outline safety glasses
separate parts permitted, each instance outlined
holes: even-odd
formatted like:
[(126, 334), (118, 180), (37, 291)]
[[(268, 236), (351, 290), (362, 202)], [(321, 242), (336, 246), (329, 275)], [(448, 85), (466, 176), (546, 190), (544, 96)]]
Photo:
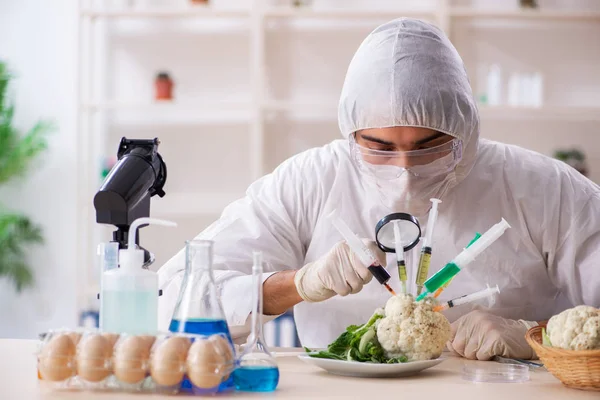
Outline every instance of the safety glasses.
[(431, 177), (446, 174), (454, 169), (462, 157), (462, 141), (458, 139), (453, 139), (441, 145), (432, 148), (410, 151), (384, 151), (371, 149), (358, 144), (354, 135), (350, 135), (349, 141), (352, 158), (361, 171), (380, 179), (389, 180), (398, 178), (406, 171), (417, 177)]

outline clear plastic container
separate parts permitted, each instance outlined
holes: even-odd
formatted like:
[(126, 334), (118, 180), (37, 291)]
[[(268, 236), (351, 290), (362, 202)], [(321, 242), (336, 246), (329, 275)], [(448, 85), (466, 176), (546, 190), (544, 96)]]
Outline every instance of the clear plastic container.
[(506, 364), (483, 362), (464, 364), (462, 370), (462, 378), (468, 381), (483, 383), (521, 383), (529, 380), (529, 369), (526, 365), (512, 364)]
[(192, 382), (195, 394), (216, 393), (220, 386), (229, 379), (235, 367), (235, 354), (230, 345), (228, 337), (224, 334), (202, 335), (166, 332), (155, 335), (137, 335), (108, 333), (92, 329), (75, 331), (69, 330), (59, 330), (48, 332), (40, 342), (37, 354), (38, 364), (38, 375), (44, 385), (55, 390), (92, 390), (176, 394), (182, 391), (182, 385), (185, 380)]

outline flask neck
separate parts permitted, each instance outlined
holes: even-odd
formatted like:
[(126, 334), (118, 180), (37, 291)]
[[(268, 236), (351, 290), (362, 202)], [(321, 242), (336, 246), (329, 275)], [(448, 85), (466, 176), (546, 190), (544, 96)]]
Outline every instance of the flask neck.
[(196, 280), (200, 279), (204, 281), (208, 281), (214, 284), (214, 275), (213, 271), (211, 267), (196, 265), (192, 265), (185, 271), (190, 275)]
[(253, 266), (253, 280), (252, 303), (253, 305), (251, 317), (252, 329), (250, 338), (257, 342), (264, 343), (262, 319), (263, 311), (263, 302), (262, 267)]

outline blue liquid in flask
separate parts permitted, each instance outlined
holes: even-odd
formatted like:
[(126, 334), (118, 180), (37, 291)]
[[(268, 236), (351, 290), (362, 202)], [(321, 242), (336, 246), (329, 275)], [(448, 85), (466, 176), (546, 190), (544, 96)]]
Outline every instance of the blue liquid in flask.
[[(233, 342), (226, 321), (221, 319), (191, 319), (183, 321), (173, 319), (170, 324), (169, 331), (173, 332), (186, 333), (210, 336), (216, 334), (221, 334), (225, 336), (233, 348)], [(233, 390), (234, 386), (234, 381), (231, 375), (228, 379), (221, 383), (217, 389), (202, 389), (194, 387), (186, 376), (181, 384), (181, 391), (186, 392), (192, 392), (196, 394), (201, 394)]]
[(232, 342), (226, 321), (221, 319), (193, 319), (181, 321), (174, 319), (170, 323), (169, 331), (174, 332), (181, 332), (193, 334), (205, 335), (207, 336), (215, 334), (222, 334), (226, 336), (231, 343)]
[(269, 366), (246, 366), (244, 367), (240, 367), (234, 371), (233, 376), (235, 384), (236, 390), (250, 392), (271, 392), (275, 390), (278, 384), (279, 378), (279, 370), (277, 367)]

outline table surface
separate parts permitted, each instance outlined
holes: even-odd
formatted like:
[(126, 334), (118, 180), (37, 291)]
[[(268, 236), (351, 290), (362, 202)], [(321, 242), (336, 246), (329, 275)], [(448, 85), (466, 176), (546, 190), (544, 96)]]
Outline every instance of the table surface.
[[(487, 400), (504, 399), (522, 399), (537, 398), (545, 400), (586, 399), (599, 399), (599, 393), (582, 391), (566, 388), (550, 374), (544, 371), (530, 372), (531, 381), (524, 383), (472, 383), (461, 379), (461, 370), (464, 363), (476, 363), (451, 356), (439, 365), (412, 377), (391, 379), (365, 379), (342, 377), (329, 374), (313, 366), (307, 365), (296, 357), (301, 353), (300, 349), (277, 349), (276, 354), (281, 374), (280, 382), (276, 391), (271, 394), (258, 394), (234, 393), (215, 397), (247, 399), (262, 397), (285, 399), (350, 398), (364, 398), (375, 393), (382, 398), (397, 398), (401, 394), (403, 398), (426, 399), (462, 400), (469, 399)], [(37, 347), (37, 341), (1, 339), (0, 344), (0, 399), (86, 399), (129, 400), (148, 397), (148, 395), (107, 392), (100, 393), (50, 390), (45, 383), (37, 379), (36, 360), (35, 354)], [(185, 395), (167, 396), (151, 395), (152, 400), (171, 399)]]

